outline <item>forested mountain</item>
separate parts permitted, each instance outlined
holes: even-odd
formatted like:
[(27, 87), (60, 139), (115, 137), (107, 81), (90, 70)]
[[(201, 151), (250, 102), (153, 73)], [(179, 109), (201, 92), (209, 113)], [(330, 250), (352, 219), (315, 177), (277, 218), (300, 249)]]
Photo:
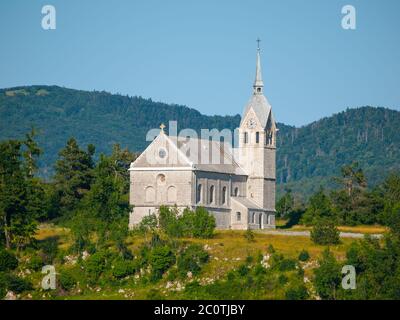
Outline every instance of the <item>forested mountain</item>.
[[(29, 86), (0, 90), (0, 140), (21, 137), (34, 126), (39, 132), (38, 140), (44, 152), (40, 162), (42, 176), (50, 176), (59, 150), (64, 146), (68, 138), (73, 136), (83, 145), (91, 143), (95, 145), (97, 154), (102, 152), (109, 153), (113, 144), (117, 143), (134, 151), (142, 151), (146, 146), (145, 135), (149, 129), (158, 127), (162, 122), (168, 124), (168, 120), (177, 120), (179, 128), (192, 128), (198, 130), (202, 128), (235, 129), (239, 124), (241, 115), (229, 116), (206, 116), (193, 109), (184, 106), (164, 104), (139, 97), (131, 97), (100, 92), (92, 92), (68, 89), (55, 86)], [(356, 109), (350, 109), (299, 128), (292, 127), (279, 123), (277, 170), (277, 178), (280, 190), (287, 187), (304, 194), (309, 194), (321, 185), (330, 185), (330, 176), (337, 175), (342, 165), (358, 161), (372, 184), (382, 180), (389, 171), (400, 169), (400, 112), (382, 108), (363, 107)]]

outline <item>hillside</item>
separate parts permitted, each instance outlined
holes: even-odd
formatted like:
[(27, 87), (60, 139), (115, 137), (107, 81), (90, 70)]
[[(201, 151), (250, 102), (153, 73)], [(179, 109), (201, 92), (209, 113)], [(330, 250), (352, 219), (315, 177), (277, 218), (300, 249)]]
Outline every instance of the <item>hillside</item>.
[[(183, 106), (166, 104), (139, 97), (131, 97), (100, 92), (92, 92), (68, 89), (55, 86), (29, 86), (0, 90), (0, 140), (21, 137), (33, 126), (41, 132), (38, 139), (44, 152), (41, 162), (41, 173), (45, 176), (51, 175), (53, 163), (57, 158), (57, 154), (69, 137), (74, 136), (82, 144), (94, 143), (98, 153), (109, 152), (113, 144), (118, 143), (134, 151), (141, 151), (146, 147), (145, 134), (151, 128), (157, 128), (161, 122), (168, 123), (169, 120), (177, 120), (179, 128), (192, 128), (198, 130), (202, 128), (233, 129), (237, 127), (240, 121), (240, 116), (206, 116), (193, 109)], [(380, 181), (390, 171), (400, 169), (400, 135), (398, 129), (400, 125), (400, 112), (382, 108), (363, 107), (356, 109), (350, 109), (299, 128), (289, 126), (279, 123), (277, 177), (280, 191), (287, 186), (305, 196), (321, 185), (329, 185), (330, 181), (329, 177), (338, 173), (341, 166), (354, 161), (360, 162), (372, 184)]]

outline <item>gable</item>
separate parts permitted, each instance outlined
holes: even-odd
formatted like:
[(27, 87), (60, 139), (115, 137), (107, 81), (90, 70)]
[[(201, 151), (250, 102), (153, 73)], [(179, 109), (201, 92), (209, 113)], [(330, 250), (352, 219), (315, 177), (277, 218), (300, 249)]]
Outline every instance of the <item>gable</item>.
[(168, 136), (162, 133), (156, 137), (139, 157), (131, 164), (130, 168), (152, 168), (169, 167), (173, 168), (186, 167), (192, 167), (192, 164), (186, 156), (178, 149), (176, 145)]

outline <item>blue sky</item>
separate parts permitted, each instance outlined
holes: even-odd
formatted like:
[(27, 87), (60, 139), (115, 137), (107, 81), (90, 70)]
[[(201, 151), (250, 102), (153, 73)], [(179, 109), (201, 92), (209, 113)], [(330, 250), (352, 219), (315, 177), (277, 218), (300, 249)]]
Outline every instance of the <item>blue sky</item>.
[[(148, 0), (112, 1), (90, 0), (1, 0), (0, 8), (0, 87), (39, 84), (57, 85), (84, 90), (105, 90), (110, 92), (149, 97), (153, 100), (186, 105), (206, 114), (232, 115), (241, 113), (251, 93), (255, 70), (256, 38), (261, 37), (263, 75), (266, 95), (272, 105), (277, 121), (295, 125), (302, 125), (351, 107), (367, 105), (389, 107), (400, 111), (400, 1), (396, 0), (269, 0), (200, 0)], [(57, 30), (44, 31), (41, 27), (42, 5), (53, 4), (57, 11)], [(344, 30), (341, 26), (341, 8), (347, 4), (354, 5), (357, 15), (357, 30)]]

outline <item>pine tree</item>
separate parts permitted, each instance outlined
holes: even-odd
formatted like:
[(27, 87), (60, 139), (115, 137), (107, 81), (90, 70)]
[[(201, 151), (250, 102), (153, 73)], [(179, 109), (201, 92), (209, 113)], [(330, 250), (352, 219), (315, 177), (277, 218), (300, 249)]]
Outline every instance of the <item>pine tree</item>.
[(96, 148), (92, 145), (88, 145), (87, 151), (82, 150), (74, 138), (70, 138), (67, 142), (67, 146), (59, 152), (59, 159), (56, 163), (54, 181), (61, 213), (71, 212), (75, 209), (80, 201), (88, 191), (93, 180), (93, 169), (94, 165), (93, 156)]

